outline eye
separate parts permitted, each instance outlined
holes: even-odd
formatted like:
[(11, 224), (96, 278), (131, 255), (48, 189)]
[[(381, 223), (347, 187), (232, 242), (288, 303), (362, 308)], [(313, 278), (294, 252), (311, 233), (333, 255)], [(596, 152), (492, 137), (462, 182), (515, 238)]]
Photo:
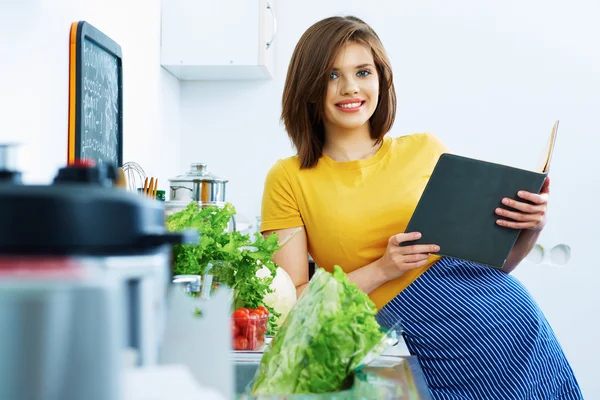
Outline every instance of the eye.
[(371, 71), (367, 70), (360, 70), (357, 74), (357, 76), (361, 77), (365, 77), (371, 75)]
[(335, 72), (331, 72), (330, 75), (330, 79), (332, 80), (337, 78), (338, 76), (339, 75)]

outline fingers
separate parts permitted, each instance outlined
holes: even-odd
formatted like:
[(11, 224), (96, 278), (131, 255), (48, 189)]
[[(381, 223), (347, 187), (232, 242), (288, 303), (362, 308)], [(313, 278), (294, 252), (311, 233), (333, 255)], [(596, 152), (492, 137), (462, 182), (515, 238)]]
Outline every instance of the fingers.
[(415, 254), (432, 253), (438, 252), (441, 248), (437, 245), (432, 245), (426, 244), (428, 245), (415, 245), (403, 247), (400, 248), (400, 252), (405, 255)]
[(388, 242), (389, 244), (394, 246), (398, 246), (402, 243), (408, 241), (420, 239), (421, 235), (419, 232), (412, 232), (410, 233), (401, 233), (390, 237)]
[[(393, 264), (399, 267), (403, 270), (418, 268), (426, 264), (427, 264), (430, 255), (429, 253), (411, 254), (404, 254), (396, 250), (391, 256), (391, 260)], [(397, 249), (400, 250), (400, 248)]]
[(544, 193), (542, 192), (539, 194), (532, 193), (524, 191), (518, 191), (517, 196), (525, 200), (527, 200), (535, 204), (545, 204), (549, 201), (548, 200), (549, 193)]
[(546, 210), (545, 208), (538, 212), (532, 214), (506, 210), (500, 208), (496, 209), (496, 214), (511, 220), (499, 219), (495, 222), (501, 226), (519, 229), (527, 229), (542, 226), (546, 216)]
[(429, 253), (436, 252), (440, 249), (438, 245), (422, 244), (399, 247), (401, 243), (408, 241), (416, 240), (420, 238), (421, 234), (418, 232), (413, 232), (409, 233), (403, 233), (392, 236), (388, 241), (389, 245), (394, 247), (398, 247), (397, 251), (401, 254), (406, 254)]
[(530, 204), (508, 198), (502, 198), (502, 204), (521, 211), (530, 213), (537, 212), (542, 209), (545, 208), (548, 202), (548, 194), (541, 194), (539, 195), (527, 192), (523, 192), (522, 194), (518, 194), (518, 196), (534, 204)]
[(416, 240), (422, 237), (419, 232), (411, 232), (398, 234), (390, 237), (388, 241), (388, 246), (382, 259), (385, 266), (392, 266), (394, 270), (403, 271), (409, 270), (422, 267), (428, 263), (430, 255), (440, 250), (439, 245), (427, 244), (408, 244), (405, 246), (400, 246), (401, 243)]
[(496, 225), (514, 229), (527, 229), (540, 230), (544, 228), (548, 202), (550, 180), (547, 176), (539, 194), (524, 191), (520, 191), (516, 194), (520, 199), (527, 200), (529, 203), (508, 198), (502, 198), (502, 204), (511, 208), (511, 210), (500, 208), (496, 208), (495, 213), (505, 218), (496, 220)]
[(510, 207), (514, 210), (509, 210), (498, 207), (495, 211), (496, 214), (505, 218), (496, 221), (497, 225), (514, 229), (536, 229), (543, 227), (547, 209), (549, 184), (549, 180), (546, 180), (543, 187), (543, 191), (540, 195), (524, 191), (519, 191), (517, 195), (521, 198), (529, 201), (535, 204), (530, 204), (507, 198), (502, 199), (502, 204)]
[(408, 263), (404, 264), (406, 270), (414, 269), (419, 268), (427, 264), (428, 263), (428, 259), (426, 259), (421, 261), (410, 263)]
[(402, 262), (407, 264), (414, 263), (418, 263), (422, 261), (426, 261), (429, 258), (430, 254), (428, 253), (417, 253), (415, 254), (403, 254), (401, 255), (402, 259)]
[(496, 208), (495, 213), (498, 215), (510, 219), (514, 221), (525, 222), (530, 222), (535, 221), (539, 222), (543, 219), (546, 212), (545, 208), (532, 210), (531, 212), (522, 212), (512, 211), (500, 208)]
[(535, 221), (519, 222), (504, 220), (500, 219), (496, 221), (496, 223), (501, 226), (510, 228), (515, 229), (528, 229), (540, 226), (543, 222), (542, 223), (543, 219), (536, 219)]

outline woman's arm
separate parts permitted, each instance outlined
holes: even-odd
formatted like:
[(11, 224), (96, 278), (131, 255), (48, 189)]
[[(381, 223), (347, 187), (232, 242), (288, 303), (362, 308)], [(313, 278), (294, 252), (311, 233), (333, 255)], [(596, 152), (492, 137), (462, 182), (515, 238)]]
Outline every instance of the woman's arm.
[(536, 242), (541, 232), (542, 231), (522, 230), (515, 244), (508, 257), (502, 270), (507, 273), (512, 272), (525, 257), (529, 254)]
[(297, 296), (298, 298), (308, 283), (309, 279), (308, 260), (307, 239), (304, 227), (300, 227), (300, 231), (295, 234), (289, 241), (286, 241), (288, 238), (297, 228), (282, 229), (263, 232), (264, 237), (276, 232), (279, 239), (279, 243), (286, 242), (273, 256), (273, 261), (279, 266), (287, 272), (296, 287)]
[[(417, 233), (393, 235), (389, 240), (384, 256), (369, 264), (348, 273), (348, 279), (356, 284), (358, 288), (368, 294), (384, 283), (400, 276), (407, 270), (421, 267), (426, 264), (429, 254), (439, 250), (435, 245), (417, 245), (402, 247), (398, 246), (402, 241), (414, 240), (418, 238)], [(273, 258), (274, 262), (286, 271), (290, 276), (295, 286), (298, 298), (309, 282), (308, 263), (307, 236), (303, 226), (292, 238), (275, 253)], [(298, 228), (290, 228), (264, 232), (265, 236), (276, 232), (281, 243)]]

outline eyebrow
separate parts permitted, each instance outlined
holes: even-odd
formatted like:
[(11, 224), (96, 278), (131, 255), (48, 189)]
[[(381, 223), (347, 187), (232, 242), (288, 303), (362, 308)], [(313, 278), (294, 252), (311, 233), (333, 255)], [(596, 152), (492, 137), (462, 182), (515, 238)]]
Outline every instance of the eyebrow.
[[(370, 67), (374, 68), (374, 66), (373, 65), (369, 63), (364, 63), (366, 64), (361, 64), (355, 67), (355, 69), (360, 69), (368, 67)], [(339, 71), (339, 68), (334, 68), (336, 67), (332, 68), (333, 71)]]

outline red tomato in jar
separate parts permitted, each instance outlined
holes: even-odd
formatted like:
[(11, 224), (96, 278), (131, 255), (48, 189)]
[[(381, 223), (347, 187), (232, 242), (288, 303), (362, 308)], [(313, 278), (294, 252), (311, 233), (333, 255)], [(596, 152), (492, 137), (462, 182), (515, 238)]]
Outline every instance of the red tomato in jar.
[(264, 314), (260, 311), (255, 310), (250, 313), (250, 316), (256, 316), (256, 320), (259, 321), (263, 320)]
[(248, 325), (248, 323), (250, 316), (248, 313), (243, 311), (243, 309), (238, 309), (233, 312), (232, 317), (235, 324), (240, 327), (244, 327)]
[(246, 336), (248, 340), (247, 349), (249, 350), (253, 350), (257, 349), (257, 327), (254, 325), (249, 325), (247, 331), (247, 336)]
[(266, 325), (267, 324), (259, 323), (257, 327), (257, 335), (260, 337), (264, 336), (264, 333), (265, 335), (267, 329)]
[(233, 345), (234, 350), (238, 350), (238, 351), (242, 350), (246, 350), (248, 347), (248, 341), (249, 340), (244, 337), (239, 336), (234, 338)]
[(241, 315), (242, 314), (248, 314), (253, 310), (246, 308), (242, 308), (244, 307), (234, 310), (234, 313), (233, 311), (232, 315), (235, 314)]
[(240, 328), (232, 321), (231, 326), (231, 330), (232, 338), (236, 338), (234, 337), (238, 336)]
[(260, 307), (257, 307), (256, 311), (260, 311), (264, 315), (268, 316), (269, 314), (269, 312), (267, 308), (263, 306), (258, 306)]
[(247, 318), (249, 322), (248, 323), (249, 325), (253, 325), (256, 326), (258, 321), (259, 321), (259, 317), (258, 315), (254, 313), (250, 313)]
[(238, 329), (237, 336), (246, 337), (247, 337), (247, 326), (241, 327), (242, 326), (238, 326)]

